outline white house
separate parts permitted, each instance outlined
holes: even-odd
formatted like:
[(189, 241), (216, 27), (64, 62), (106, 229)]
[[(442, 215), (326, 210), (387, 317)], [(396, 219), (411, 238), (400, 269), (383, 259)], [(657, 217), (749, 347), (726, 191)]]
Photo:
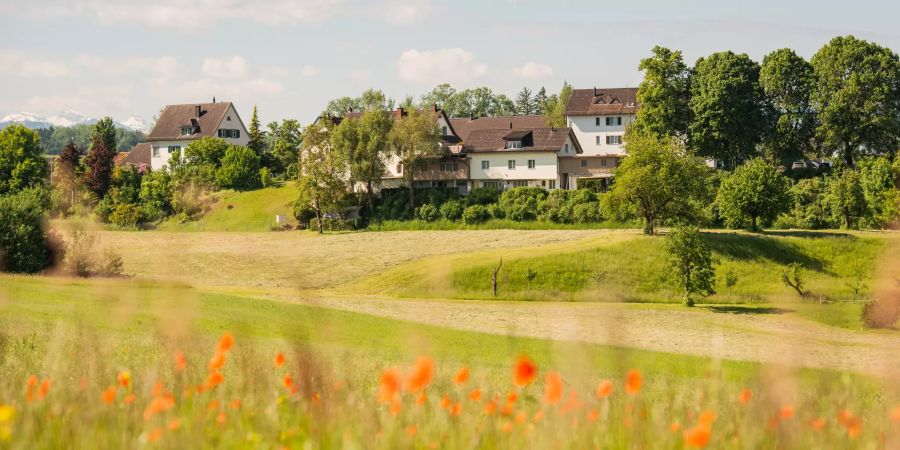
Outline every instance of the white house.
[(619, 160), (625, 154), (624, 137), (626, 128), (634, 121), (638, 107), (637, 100), (637, 88), (622, 88), (602, 89), (577, 89), (573, 91), (566, 108), (566, 121), (583, 148), (583, 153), (563, 163), (564, 182), (565, 187), (575, 189), (579, 178), (610, 178)]
[(158, 171), (166, 166), (172, 153), (180, 152), (192, 142), (205, 137), (216, 137), (221, 138), (231, 144), (245, 146), (250, 141), (247, 130), (232, 102), (219, 102), (196, 104), (166, 105), (146, 141), (150, 148), (150, 168)]
[(469, 162), (471, 183), (473, 188), (491, 187), (503, 190), (516, 187), (540, 187), (550, 190), (562, 187), (560, 183), (559, 161), (561, 157), (581, 154), (582, 149), (570, 128), (560, 128), (538, 127), (536, 128), (494, 129), (471, 130), (463, 142), (462, 150)]

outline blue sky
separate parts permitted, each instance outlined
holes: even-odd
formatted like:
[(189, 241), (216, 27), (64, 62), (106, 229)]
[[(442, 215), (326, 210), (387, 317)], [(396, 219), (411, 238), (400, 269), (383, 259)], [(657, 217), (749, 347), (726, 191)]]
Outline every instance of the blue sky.
[(557, 91), (564, 79), (579, 87), (636, 86), (642, 78), (636, 64), (657, 44), (684, 51), (688, 63), (720, 49), (747, 53), (757, 61), (776, 48), (791, 47), (807, 58), (835, 35), (851, 34), (900, 50), (900, 7), (888, 0), (824, 1), (680, 1), (646, 0), (614, 2), (585, 1), (477, 0), (188, 0), (0, 0), (0, 114), (23, 111), (47, 115), (69, 108), (94, 116), (109, 115), (120, 120), (134, 114), (149, 119), (165, 104), (207, 101), (213, 97), (234, 101), (246, 120), (253, 104), (258, 104), (263, 121), (294, 117), (308, 123), (331, 98), (357, 94), (369, 87), (384, 89), (391, 97), (418, 96), (445, 80), (460, 88), (484, 85), (512, 97), (522, 86)]

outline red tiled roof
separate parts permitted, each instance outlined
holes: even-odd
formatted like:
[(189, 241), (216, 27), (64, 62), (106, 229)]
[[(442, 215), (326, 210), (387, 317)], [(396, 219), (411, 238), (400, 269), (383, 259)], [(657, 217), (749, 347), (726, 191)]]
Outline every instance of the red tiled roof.
[(128, 153), (120, 153), (117, 155), (116, 162), (117, 165), (128, 164), (132, 164), (137, 166), (144, 165), (150, 165), (151, 161), (151, 143), (137, 143)]
[[(219, 102), (217, 103), (167, 105), (162, 112), (157, 122), (147, 138), (148, 141), (198, 139), (204, 137), (216, 137), (216, 132), (228, 109), (232, 106), (232, 102)], [(184, 126), (192, 126), (199, 127), (199, 131), (187, 136), (181, 134)], [(200, 115), (197, 114), (197, 107), (200, 107)]]
[(456, 133), (464, 142), (471, 132), (477, 130), (503, 129), (506, 130), (515, 129), (538, 128), (547, 127), (546, 117), (542, 115), (530, 115), (526, 116), (504, 116), (471, 118), (451, 118), (450, 122)]
[(595, 88), (591, 89), (574, 89), (566, 108), (566, 116), (593, 115), (635, 114), (638, 107), (637, 102), (637, 88), (618, 88), (604, 89)]
[[(555, 128), (542, 127), (538, 128), (514, 129), (486, 129), (472, 130), (463, 144), (463, 153), (501, 152), (520, 151), (549, 151), (556, 152), (560, 151), (572, 133), (570, 128)], [(513, 150), (505, 148), (507, 140), (522, 140), (522, 148)], [(572, 140), (576, 153), (582, 153), (574, 137)]]

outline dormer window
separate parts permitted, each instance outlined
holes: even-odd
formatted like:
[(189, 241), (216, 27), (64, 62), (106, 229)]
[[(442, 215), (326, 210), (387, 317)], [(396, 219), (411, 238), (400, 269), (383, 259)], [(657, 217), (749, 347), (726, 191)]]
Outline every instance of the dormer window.
[(522, 147), (522, 143), (521, 141), (513, 140), (509, 140), (511, 141), (507, 141), (506, 149), (521, 149)]
[(596, 98), (595, 103), (596, 104), (606, 104), (606, 100), (601, 96), (600, 96)]
[(184, 136), (192, 135), (194, 133), (193, 128), (194, 127), (189, 126), (185, 126), (181, 128), (181, 134)]

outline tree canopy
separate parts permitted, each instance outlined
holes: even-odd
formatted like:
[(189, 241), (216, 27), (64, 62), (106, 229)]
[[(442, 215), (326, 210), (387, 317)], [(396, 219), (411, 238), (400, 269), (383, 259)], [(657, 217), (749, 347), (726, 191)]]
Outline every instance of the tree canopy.
[(816, 112), (812, 105), (811, 98), (816, 85), (815, 75), (811, 64), (791, 50), (786, 48), (772, 52), (764, 57), (760, 72), (760, 84), (771, 109), (770, 130), (764, 141), (768, 160), (772, 163), (788, 165), (792, 162), (812, 154), (814, 150), (814, 140), (817, 123)]
[(779, 174), (773, 166), (761, 159), (753, 159), (738, 167), (720, 185), (716, 201), (720, 213), (728, 226), (734, 228), (748, 226), (750, 230), (757, 231), (762, 226), (767, 226), (780, 214), (789, 209), (791, 200), (789, 196), (790, 180)]
[(691, 121), (690, 96), (690, 71), (683, 61), (682, 52), (657, 46), (652, 49), (653, 56), (641, 60), (639, 67), (644, 73), (644, 78), (638, 88), (637, 99), (640, 106), (630, 132), (655, 136), (660, 138), (673, 137), (683, 142), (687, 140), (688, 127)]
[(41, 155), (41, 148), (38, 133), (19, 124), (15, 124), (0, 130), (0, 195), (11, 194), (30, 187), (43, 185), (49, 171), (47, 163)]

